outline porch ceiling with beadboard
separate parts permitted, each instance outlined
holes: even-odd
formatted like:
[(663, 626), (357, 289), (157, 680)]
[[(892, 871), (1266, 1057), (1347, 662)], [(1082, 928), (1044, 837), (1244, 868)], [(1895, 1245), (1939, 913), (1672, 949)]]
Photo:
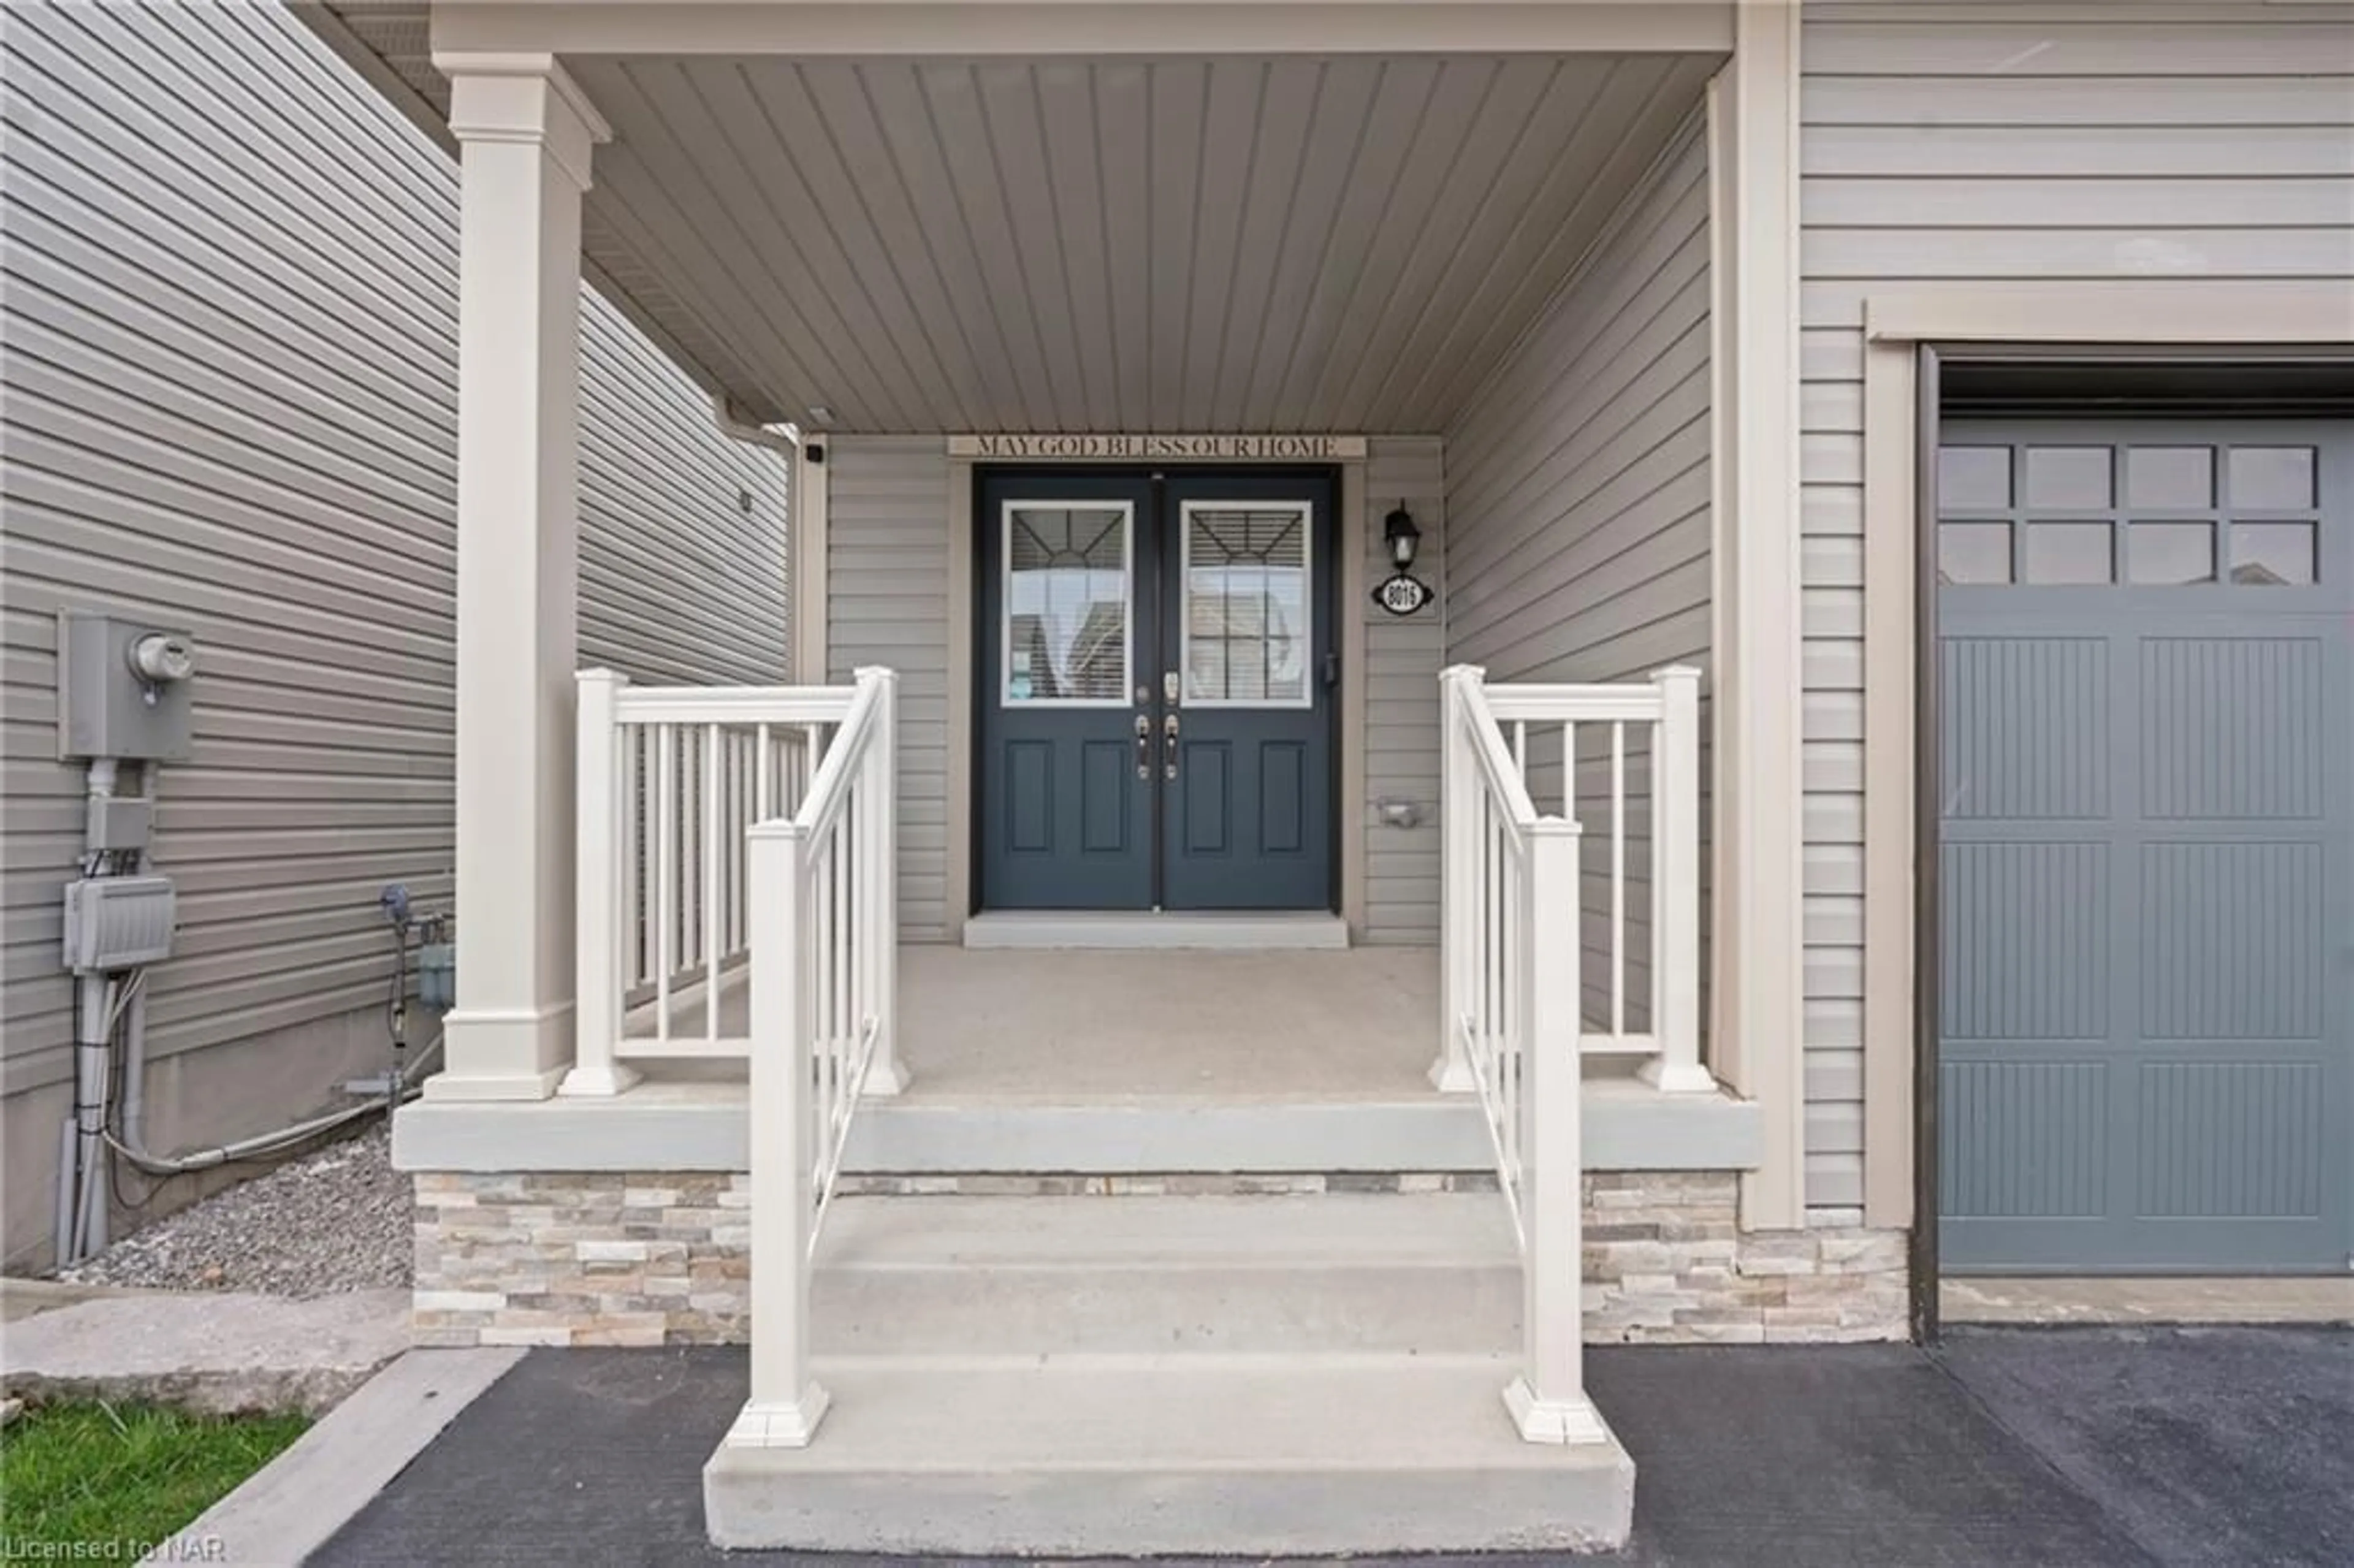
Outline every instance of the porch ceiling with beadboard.
[[(1700, 101), (1721, 53), (1625, 53), (1150, 58), (573, 56), (563, 62), (615, 132), (597, 152), (582, 238), (590, 276), (746, 418), (863, 432), (1116, 430), (1426, 432), (1441, 429), (1566, 281), (1625, 196)], [(444, 109), (448, 89), (431, 65), (425, 5), (351, 0), (330, 8), (380, 79)]]

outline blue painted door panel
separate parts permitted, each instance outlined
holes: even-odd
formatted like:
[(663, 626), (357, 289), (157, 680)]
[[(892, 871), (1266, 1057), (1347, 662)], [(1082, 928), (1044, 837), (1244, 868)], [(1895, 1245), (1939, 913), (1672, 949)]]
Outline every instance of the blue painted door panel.
[(1061, 468), (983, 471), (977, 487), (977, 889), (981, 907), (1002, 909), (1328, 909), (1335, 906), (1335, 489), (1329, 473), (1286, 471), (1145, 472)]
[(1145, 480), (1067, 471), (985, 475), (979, 485), (976, 690), (980, 881), (988, 906), (1007, 909), (1147, 909), (1154, 903), (1155, 858), (1150, 747), (1140, 747), (1138, 690), (1151, 678), (1149, 653), (1157, 635), (1157, 563), (1146, 535), (1154, 497)]
[(1944, 1265), (1964, 1272), (2343, 1272), (2354, 1245), (2354, 443), (2342, 422), (1948, 422), (1941, 463), (1937, 721), (1940, 776), (1939, 1220)]
[(1332, 494), (1329, 480), (1255, 473), (1210, 474), (1179, 471), (1169, 475), (1163, 507), (1164, 648), (1168, 672), (1179, 675), (1178, 703), (1162, 713), (1180, 726), (1174, 777), (1164, 767), (1161, 835), (1164, 906), (1174, 909), (1316, 909), (1331, 907), (1333, 886), (1333, 694), (1337, 650), (1332, 598)]

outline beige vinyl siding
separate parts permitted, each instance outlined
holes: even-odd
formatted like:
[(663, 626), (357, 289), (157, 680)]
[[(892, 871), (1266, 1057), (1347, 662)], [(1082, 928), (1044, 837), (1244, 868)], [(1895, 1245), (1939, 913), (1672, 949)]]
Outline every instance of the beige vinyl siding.
[[(1442, 441), (1436, 438), (1382, 437), (1368, 441), (1363, 542), (1368, 587), (1394, 571), (1383, 534), (1386, 514), (1401, 503), (1412, 513), (1422, 535), (1413, 573), (1439, 594), (1439, 601), (1408, 618), (1394, 617), (1365, 600), (1342, 606), (1344, 613), (1363, 616), (1365, 623), (1366, 805), (1365, 940), (1370, 944), (1434, 945), (1439, 938), (1439, 673), (1444, 665), (1446, 498)], [(1381, 820), (1377, 803), (1386, 799), (1421, 806), (1422, 821), (1412, 830), (1388, 826)]]
[[(189, 629), (198, 647), (195, 758), (161, 770), (154, 856), (182, 893), (176, 952), (152, 975), (151, 1053), (158, 1058), (382, 1006), (390, 964), (376, 890), (401, 880), (430, 908), (448, 904), (452, 836), (456, 224), (455, 166), (276, 6), (41, 6), (11, 10), (6, 77), (6, 493), (0, 650), (5, 650), (5, 1090), (12, 1096), (69, 1076), (69, 986), (57, 966), (58, 894), (80, 852), (81, 770), (56, 760), (54, 612), (69, 606), (111, 609)], [(655, 680), (777, 679), (784, 673), (784, 461), (721, 436), (705, 398), (599, 299), (584, 301), (583, 655)], [(281, 1103), (239, 1107), (234, 1118), (262, 1128), (331, 1094), (306, 1061), (286, 1062)]]
[(968, 787), (948, 777), (949, 703), (970, 701), (970, 693), (949, 692), (950, 465), (943, 437), (835, 437), (827, 442), (827, 573), (828, 681), (847, 682), (858, 666), (885, 665), (899, 671), (899, 917), (904, 939), (944, 942), (949, 935), (947, 824), (949, 789)]
[(1872, 294), (1927, 288), (2016, 287), (2047, 280), (2210, 279), (2220, 294), (2354, 279), (2354, 6), (2304, 5), (1808, 5), (1803, 40), (1803, 479), (1807, 1200), (1818, 1207), (1850, 1208), (1861, 1202), (1862, 1159), (1862, 312)]
[[(1712, 633), (1708, 186), (1704, 139), (1696, 119), (1663, 154), (1553, 306), (1447, 431), (1447, 659), (1485, 667), (1491, 681), (1630, 682), (1673, 662), (1709, 668)], [(1588, 1006), (1600, 1006), (1606, 970), (1607, 740), (1596, 726), (1580, 738), (1579, 812), (1592, 830), (1586, 843)], [(1648, 983), (1648, 819), (1630, 812), (1629, 996), (1640, 998)], [(1532, 736), (1532, 779), (1542, 808), (1558, 801), (1559, 741)], [(1629, 745), (1629, 778), (1639, 782), (1649, 763), (1639, 740)], [(1644, 1008), (1633, 1006), (1630, 1026), (1647, 1026)]]

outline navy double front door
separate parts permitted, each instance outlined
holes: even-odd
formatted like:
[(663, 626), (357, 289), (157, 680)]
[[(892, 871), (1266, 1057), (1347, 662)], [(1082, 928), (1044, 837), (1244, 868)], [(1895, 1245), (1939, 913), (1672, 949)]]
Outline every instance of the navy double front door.
[(1328, 473), (1283, 471), (1153, 472), (1069, 469), (984, 471), (978, 485), (978, 845), (980, 905), (995, 909), (1317, 910), (1334, 905), (1333, 720), (1338, 666), (1333, 594), (1333, 485)]

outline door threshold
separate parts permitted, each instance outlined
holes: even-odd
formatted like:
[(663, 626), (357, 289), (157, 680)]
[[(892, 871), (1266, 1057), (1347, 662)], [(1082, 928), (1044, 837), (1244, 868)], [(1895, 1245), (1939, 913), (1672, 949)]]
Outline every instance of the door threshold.
[(964, 925), (963, 946), (975, 949), (1040, 948), (1119, 950), (1199, 949), (1243, 951), (1348, 948), (1350, 943), (1346, 921), (1329, 912), (995, 911), (970, 916)]

